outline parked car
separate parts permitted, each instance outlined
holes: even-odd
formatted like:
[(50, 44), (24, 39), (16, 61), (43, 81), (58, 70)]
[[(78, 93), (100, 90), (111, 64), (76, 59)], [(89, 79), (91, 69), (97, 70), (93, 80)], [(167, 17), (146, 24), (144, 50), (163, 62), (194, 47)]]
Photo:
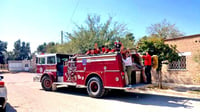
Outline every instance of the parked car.
[(3, 78), (5, 77), (1, 76), (0, 77), (0, 112), (5, 112), (6, 110), (7, 96), (7, 89), (5, 85), (5, 81), (4, 83)]

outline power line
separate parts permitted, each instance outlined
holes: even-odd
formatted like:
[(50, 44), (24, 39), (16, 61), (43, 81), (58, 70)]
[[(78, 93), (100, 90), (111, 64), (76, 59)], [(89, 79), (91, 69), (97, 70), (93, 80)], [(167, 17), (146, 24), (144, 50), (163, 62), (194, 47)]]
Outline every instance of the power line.
[[(71, 16), (70, 21), (71, 23), (72, 21), (72, 19), (75, 13), (78, 6), (80, 0), (78, 0), (74, 9)], [(64, 32), (62, 29), (61, 31), (61, 44), (65, 43), (64, 42), (63, 38), (65, 38), (63, 37), (67, 35), (64, 35), (68, 32)]]
[(74, 9), (71, 17), (70, 21), (72, 21), (72, 19), (75, 13), (78, 6), (80, 0), (78, 0)]

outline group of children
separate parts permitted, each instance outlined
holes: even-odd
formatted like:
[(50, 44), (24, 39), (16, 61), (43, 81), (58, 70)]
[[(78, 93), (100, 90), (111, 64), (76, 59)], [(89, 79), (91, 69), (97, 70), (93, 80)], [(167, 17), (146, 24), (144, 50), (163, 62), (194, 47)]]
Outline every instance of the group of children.
[(100, 47), (99, 48), (96, 42), (95, 45), (94, 49), (90, 49), (84, 54), (87, 55), (92, 55), (101, 54), (112, 53), (119, 52), (122, 45), (120, 41), (117, 41), (114, 43), (115, 47), (113, 48), (112, 49), (107, 46), (104, 46), (104, 45)]
[[(119, 41), (117, 41), (113, 44), (116, 46), (112, 49), (108, 48), (108, 46), (106, 46), (98, 47), (96, 43), (94, 49), (90, 49), (84, 54), (87, 55), (95, 55), (99, 54), (114, 53), (116, 52), (121, 53), (122, 57), (122, 59), (124, 66), (125, 66), (128, 79), (128, 85), (131, 85), (132, 81), (131, 83), (132, 77), (131, 79), (131, 74), (133, 70), (133, 66), (135, 66), (143, 72), (144, 71), (145, 73), (146, 74), (142, 73), (142, 76), (145, 83), (151, 83), (151, 57), (147, 51), (146, 54), (147, 55), (140, 55), (137, 51), (136, 49), (130, 50), (131, 49), (126, 49), (121, 46), (123, 46), (121, 42)], [(144, 60), (144, 64), (142, 63), (140, 58), (142, 58)], [(145, 70), (142, 69), (144, 68)], [(132, 53), (133, 52), (135, 53)], [(133, 54), (135, 55), (132, 55)]]
[(102, 47), (91, 49), (90, 49), (84, 54), (87, 55), (91, 55), (100, 54), (113, 53), (116, 51), (113, 47), (113, 49), (108, 48), (108, 46), (102, 46)]

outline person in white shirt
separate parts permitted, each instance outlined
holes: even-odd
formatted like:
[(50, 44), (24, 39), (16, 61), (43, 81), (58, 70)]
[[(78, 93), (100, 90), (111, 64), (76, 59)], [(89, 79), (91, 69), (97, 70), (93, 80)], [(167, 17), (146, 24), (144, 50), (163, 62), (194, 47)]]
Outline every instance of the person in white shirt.
[(122, 58), (123, 61), (126, 68), (128, 79), (128, 85), (131, 85), (131, 79), (132, 65), (132, 59), (129, 52), (126, 52), (125, 55), (125, 59)]

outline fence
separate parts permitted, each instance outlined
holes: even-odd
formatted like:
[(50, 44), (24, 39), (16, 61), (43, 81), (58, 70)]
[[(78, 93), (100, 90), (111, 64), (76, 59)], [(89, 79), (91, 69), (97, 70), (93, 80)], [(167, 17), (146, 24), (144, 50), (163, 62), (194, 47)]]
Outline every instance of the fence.
[(8, 70), (8, 64), (0, 64), (0, 70)]

